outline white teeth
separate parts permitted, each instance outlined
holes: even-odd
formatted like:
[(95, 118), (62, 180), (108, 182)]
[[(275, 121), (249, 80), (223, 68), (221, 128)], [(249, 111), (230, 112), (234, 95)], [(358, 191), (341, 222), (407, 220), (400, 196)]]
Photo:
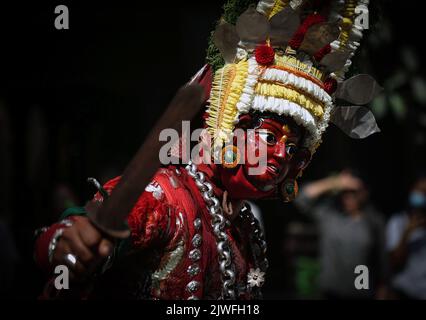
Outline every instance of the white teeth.
[(272, 169), (274, 173), (277, 173), (278, 172), (278, 168), (277, 168), (273, 165), (268, 165), (268, 167)]

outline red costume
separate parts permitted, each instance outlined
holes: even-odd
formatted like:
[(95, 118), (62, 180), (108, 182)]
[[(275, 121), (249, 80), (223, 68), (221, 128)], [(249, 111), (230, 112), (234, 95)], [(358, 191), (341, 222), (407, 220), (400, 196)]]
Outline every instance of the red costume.
[[(193, 179), (186, 170), (170, 166), (160, 170), (138, 201), (128, 218), (128, 223), (131, 233), (129, 248), (123, 250), (119, 253), (121, 262), (104, 272), (102, 279), (95, 281), (89, 291), (85, 288), (72, 294), (89, 297), (145, 298), (162, 299), (218, 299), (222, 293), (221, 277), (215, 240), (208, 211), (201, 194)], [(258, 287), (247, 286), (247, 275), (250, 270), (260, 268), (264, 270), (267, 266), (264, 253), (265, 245), (261, 239), (253, 236), (253, 231), (259, 230), (257, 224), (252, 225), (248, 208), (244, 208), (244, 213), (235, 220), (227, 231), (235, 264), (236, 298), (247, 299), (260, 297)], [(47, 245), (53, 233), (61, 224), (56, 224), (37, 239), (37, 260), (48, 269), (47, 256)], [(114, 178), (103, 187), (110, 193), (120, 178)], [(205, 166), (206, 179), (210, 180), (212, 173), (209, 167)], [(213, 184), (214, 194), (220, 195), (224, 192)], [(102, 201), (102, 196), (98, 193), (92, 201)], [(53, 288), (49, 287), (48, 292), (52, 293)]]

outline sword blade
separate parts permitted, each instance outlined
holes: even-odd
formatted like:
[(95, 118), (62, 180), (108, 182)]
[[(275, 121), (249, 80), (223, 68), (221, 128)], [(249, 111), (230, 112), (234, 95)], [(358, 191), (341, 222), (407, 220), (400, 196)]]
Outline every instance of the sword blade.
[(96, 209), (93, 204), (87, 206), (88, 216), (93, 224), (110, 236), (117, 238), (124, 238), (129, 236), (130, 232), (125, 223), (129, 214), (147, 185), (149, 184), (160, 165), (159, 154), (162, 144), (159, 140), (160, 132), (164, 129), (169, 128), (178, 131), (180, 136), (183, 120), (190, 120), (197, 114), (204, 102), (204, 93), (203, 87), (197, 84), (191, 84), (181, 88), (151, 131), (138, 151), (124, 171), (120, 180), (108, 199), (104, 200), (101, 206)]

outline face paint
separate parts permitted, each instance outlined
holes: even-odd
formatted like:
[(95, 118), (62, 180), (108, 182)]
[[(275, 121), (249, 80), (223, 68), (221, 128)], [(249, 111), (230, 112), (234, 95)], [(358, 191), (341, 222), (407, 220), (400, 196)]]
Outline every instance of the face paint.
[[(265, 197), (274, 193), (279, 183), (283, 181), (294, 165), (293, 157), (298, 150), (298, 146), (302, 140), (304, 129), (296, 125), (292, 119), (286, 117), (279, 119), (265, 117), (261, 117), (255, 127), (255, 134), (251, 135), (246, 134), (246, 141), (244, 153), (244, 163), (232, 170), (224, 168), (222, 170), (221, 177), (222, 183), (229, 193), (231, 197), (251, 199)], [(261, 161), (253, 161), (254, 157), (249, 157), (250, 152), (259, 158), (259, 150), (266, 150), (266, 161), (264, 166), (261, 165)], [(260, 173), (255, 175), (251, 174), (255, 168)]]
[(255, 141), (248, 141), (247, 145), (246, 158), (249, 151), (253, 152), (250, 148), (255, 148), (254, 153), (258, 152), (260, 143), (266, 146), (266, 166), (263, 166), (262, 174), (254, 175), (249, 174), (249, 169), (258, 166), (262, 166), (260, 162), (255, 163), (251, 163), (247, 160), (243, 166), (244, 172), (248, 180), (256, 187), (263, 191), (267, 191), (274, 188), (278, 183), (282, 182), (289, 171), (292, 157), (297, 151), (297, 146), (301, 139), (301, 130), (293, 123), (289, 121), (284, 123), (275, 119), (266, 118), (261, 120), (254, 136)]

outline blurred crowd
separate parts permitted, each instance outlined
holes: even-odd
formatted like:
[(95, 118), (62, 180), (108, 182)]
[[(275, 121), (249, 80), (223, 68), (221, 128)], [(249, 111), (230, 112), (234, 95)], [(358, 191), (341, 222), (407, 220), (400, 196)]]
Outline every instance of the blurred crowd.
[[(290, 223), (287, 228), (286, 239), (288, 255), (294, 274), (294, 298), (323, 299), (426, 299), (426, 174), (420, 173), (413, 182), (403, 211), (393, 213), (386, 220), (384, 215), (377, 211), (369, 198), (370, 190), (361, 173), (350, 170), (344, 170), (338, 174), (308, 183), (302, 186), (295, 203), (299, 212), (309, 217), (310, 223)], [(364, 282), (362, 288), (355, 284), (361, 280)]]

